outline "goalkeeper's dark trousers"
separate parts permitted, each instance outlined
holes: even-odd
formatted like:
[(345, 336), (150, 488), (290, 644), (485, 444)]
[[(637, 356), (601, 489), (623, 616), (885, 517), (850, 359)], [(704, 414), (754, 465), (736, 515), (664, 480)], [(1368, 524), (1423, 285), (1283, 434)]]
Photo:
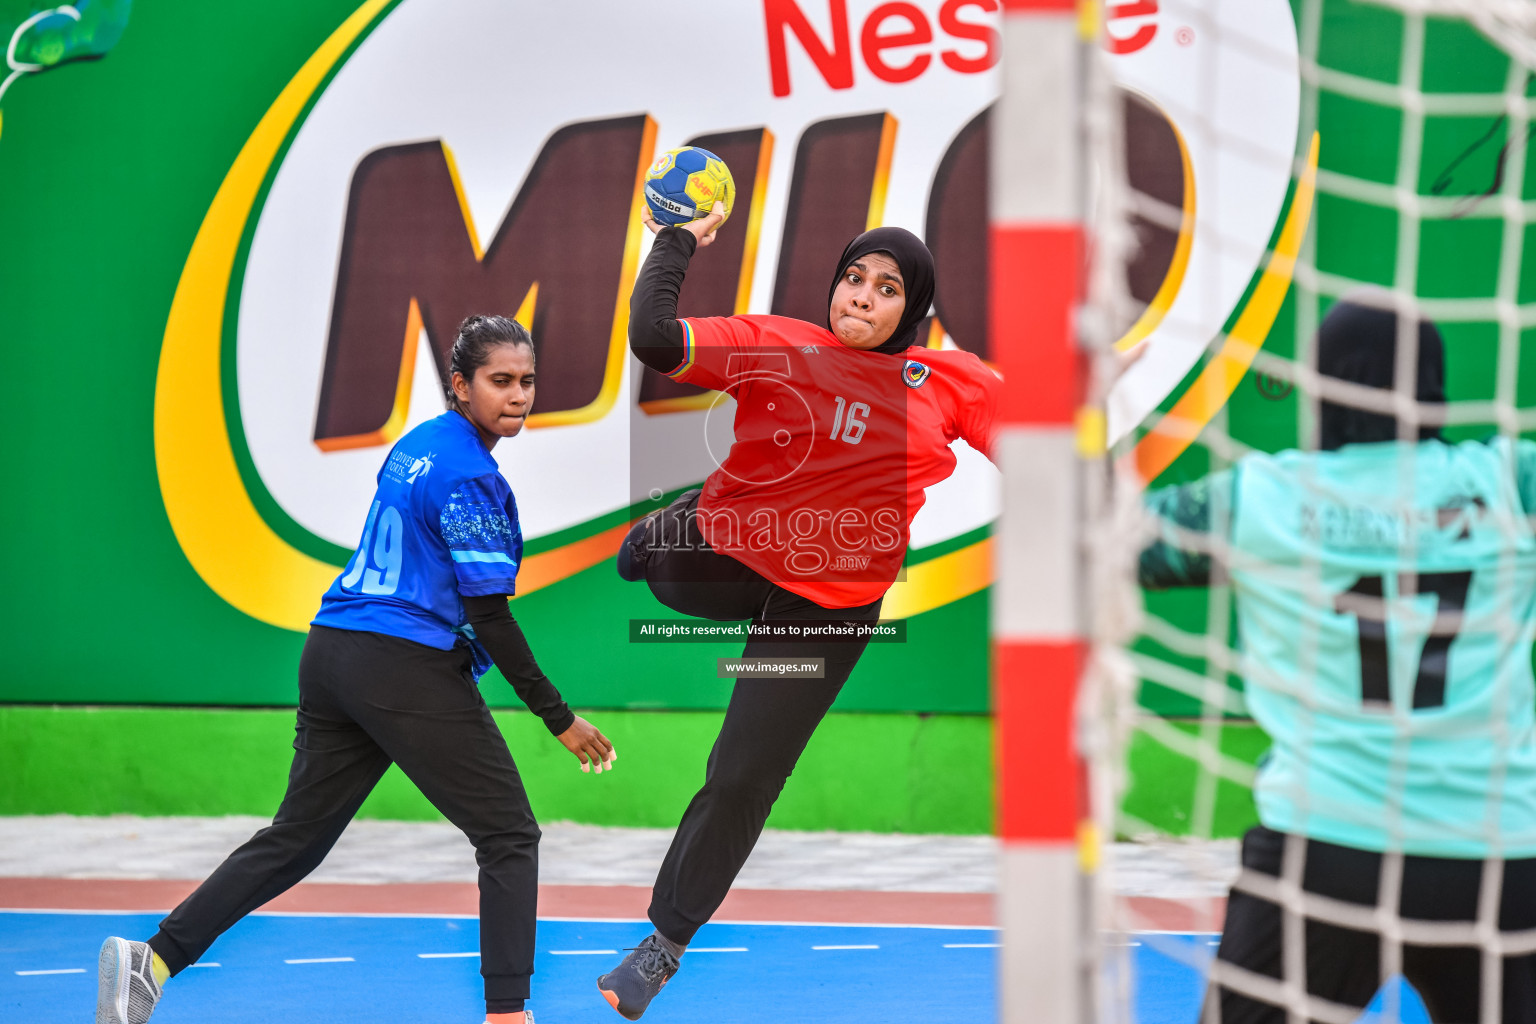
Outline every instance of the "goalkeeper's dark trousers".
[[(1536, 954), (1503, 956), (1499, 991), (1485, 991), (1481, 950), (1471, 946), (1430, 946), (1403, 943), (1400, 970), (1423, 998), (1435, 1024), (1480, 1024), (1483, 998), (1500, 1000), (1502, 1024), (1528, 1024), (1536, 1020)], [(1350, 928), (1308, 917), (1292, 937), (1303, 939), (1307, 993), (1354, 1010), (1364, 1009), (1381, 986), (1386, 940), (1375, 930)], [(1398, 914), (1407, 922), (1466, 922), (1476, 920), (1484, 861), (1404, 856)], [(1217, 961), (1271, 979), (1284, 979), (1285, 937), (1290, 929), (1278, 904), (1236, 887), (1230, 895)], [(1368, 908), (1377, 906), (1383, 855), (1313, 840), (1306, 841), (1302, 883), (1305, 892)], [(1285, 1006), (1262, 998), (1238, 974), (1209, 986), (1202, 1024), (1287, 1024)], [(1497, 927), (1502, 933), (1536, 928), (1536, 859), (1504, 861)], [(1247, 832), (1242, 845), (1242, 867), (1278, 879), (1285, 865), (1286, 835), (1259, 826)]]
[[(843, 641), (771, 642), (753, 639), (745, 643), (742, 659), (823, 659), (823, 679), (740, 678), (735, 682), (722, 727), (706, 762), (704, 783), (685, 811), (655, 883), (648, 917), (664, 937), (685, 945), (720, 906), (759, 837), (773, 805), (811, 737), (863, 653), (868, 639)], [(694, 514), (698, 493), (689, 493), (663, 512), (662, 534), (673, 542), (650, 548), (644, 554), (644, 576), (654, 595), (670, 608), (685, 615), (722, 621), (788, 622), (820, 621), (872, 622), (878, 619), (881, 600), (853, 608), (828, 609), (779, 587), (735, 559), (713, 551), (700, 535)], [(625, 543), (645, 538), (644, 523)], [(714, 659), (698, 667), (714, 675)]]
[(287, 791), (271, 825), (257, 832), (164, 920), (150, 944), (174, 974), (196, 962), (218, 936), (248, 914), (293, 886), (319, 865), (390, 764), (395, 762), (444, 816), (465, 832), (474, 846), (479, 867), (481, 962), (488, 1012), (517, 1012), (528, 997), (535, 942), (539, 830), (509, 750), (474, 682), (468, 647), (444, 651), (393, 636), (312, 626), (300, 660), (296, 735)]

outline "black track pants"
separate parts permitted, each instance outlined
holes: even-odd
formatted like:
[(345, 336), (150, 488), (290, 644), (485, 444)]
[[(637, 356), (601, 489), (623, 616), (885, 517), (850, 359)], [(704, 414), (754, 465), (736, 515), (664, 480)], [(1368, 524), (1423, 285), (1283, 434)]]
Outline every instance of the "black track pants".
[(482, 971), (489, 1012), (517, 1012), (528, 996), (534, 958), (539, 830), (509, 750), (473, 680), (468, 649), (441, 651), (397, 637), (313, 626), (301, 657), (296, 735), (287, 791), (272, 823), (231, 854), (211, 876), (162, 922), (150, 944), (175, 974), (198, 960), (217, 937), (243, 917), (296, 884), (319, 865), (389, 765), (395, 762), (442, 814), (467, 834), (475, 848), (479, 870)]
[[(1312, 995), (1353, 1008), (1364, 1008), (1381, 985), (1382, 941), (1380, 934), (1308, 919), (1304, 923), (1306, 990)], [(1477, 1024), (1481, 1021), (1482, 971), (1480, 951), (1474, 948), (1403, 945), (1402, 973), (1424, 998), (1435, 1024)], [(1475, 921), (1483, 861), (1410, 856), (1404, 858), (1400, 913), (1406, 921)], [(1283, 918), (1279, 905), (1236, 889), (1230, 895), (1218, 959), (1271, 978), (1283, 979)], [(1313, 840), (1306, 843), (1303, 890), (1368, 907), (1377, 905), (1382, 855)], [(1498, 926), (1503, 932), (1536, 928), (1536, 859), (1504, 861)], [(1536, 1019), (1536, 955), (1503, 957), (1500, 1020), (1506, 1024), (1529, 1024)], [(1214, 983), (1209, 989), (1202, 1024), (1287, 1024), (1287, 1010)], [(1286, 835), (1259, 826), (1246, 833), (1242, 846), (1243, 867), (1279, 878), (1284, 863)]]
[[(687, 807), (656, 880), (648, 916), (663, 936), (686, 944), (717, 910), (758, 839), (771, 808), (809, 740), (863, 653), (867, 640), (786, 643), (749, 641), (742, 658), (823, 658), (826, 664), (823, 679), (739, 679), (734, 686), (721, 731), (708, 758), (704, 784)], [(651, 550), (645, 568), (647, 582), (658, 599), (680, 613), (723, 621), (844, 620), (870, 623), (878, 618), (881, 600), (854, 608), (828, 609), (776, 586), (735, 559), (712, 551), (700, 535), (692, 516), (683, 517), (698, 499), (692, 494), (665, 511), (667, 536), (688, 541)]]

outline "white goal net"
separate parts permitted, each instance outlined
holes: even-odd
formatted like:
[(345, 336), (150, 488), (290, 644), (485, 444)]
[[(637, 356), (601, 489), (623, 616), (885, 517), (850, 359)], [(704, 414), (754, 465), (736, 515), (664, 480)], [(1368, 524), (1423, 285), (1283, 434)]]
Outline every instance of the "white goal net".
[[(1265, 28), (1268, 5), (1165, 0), (1106, 6), (1085, 89), (1093, 264), (1078, 333), (1093, 355), (1091, 398), (1107, 409), (1108, 452), (1084, 471), (1089, 666), (1079, 696), (1079, 747), (1091, 765), (1093, 811), (1103, 851), (1094, 909), (1101, 982), (1084, 1017), (1123, 1022), (1536, 1022), (1536, 750), (1532, 750), (1532, 589), (1536, 582), (1536, 460), (1521, 440), (1536, 428), (1536, 252), (1536, 176), (1529, 129), (1536, 110), (1536, 4), (1525, 0), (1298, 0), (1280, 4), (1290, 36)], [(1149, 342), (1128, 370), (1120, 353), (1141, 337)]]

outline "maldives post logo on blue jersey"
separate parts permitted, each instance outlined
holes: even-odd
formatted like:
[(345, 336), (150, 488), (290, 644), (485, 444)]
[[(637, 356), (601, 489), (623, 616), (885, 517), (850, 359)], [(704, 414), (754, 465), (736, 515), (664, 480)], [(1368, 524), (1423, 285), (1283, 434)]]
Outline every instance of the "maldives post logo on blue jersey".
[(419, 477), (425, 477), (432, 469), (435, 452), (430, 452), (421, 457), (416, 457), (396, 449), (391, 454), (385, 466), (385, 474), (399, 482), (412, 485)]
[(902, 372), (902, 380), (910, 388), (917, 389), (926, 381), (932, 372), (930, 367), (914, 360), (909, 359), (905, 362)]

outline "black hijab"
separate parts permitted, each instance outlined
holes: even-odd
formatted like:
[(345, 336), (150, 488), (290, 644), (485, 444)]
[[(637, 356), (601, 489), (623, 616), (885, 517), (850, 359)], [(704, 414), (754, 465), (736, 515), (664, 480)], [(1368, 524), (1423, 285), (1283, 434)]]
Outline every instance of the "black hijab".
[(906, 229), (895, 227), (879, 227), (866, 232), (853, 239), (844, 250), (836, 268), (829, 293), (827, 327), (831, 329), (830, 312), (832, 298), (848, 266), (857, 259), (876, 252), (887, 254), (896, 262), (902, 277), (906, 301), (901, 319), (891, 337), (871, 351), (897, 355), (916, 343), (917, 326), (927, 317), (933, 300), (935, 275), (932, 255), (923, 241)]
[[(1393, 390), (1398, 347), (1397, 313), (1346, 299), (1339, 300), (1327, 314), (1318, 330), (1317, 372), (1336, 379), (1389, 391)], [(1397, 417), (1324, 400), (1320, 404), (1320, 449), (1333, 451), (1345, 444), (1395, 440), (1399, 437)], [(1415, 399), (1421, 403), (1445, 403), (1443, 342), (1437, 327), (1427, 319), (1418, 321), (1418, 334)], [(1418, 431), (1420, 440), (1441, 437), (1440, 426), (1421, 424)]]

